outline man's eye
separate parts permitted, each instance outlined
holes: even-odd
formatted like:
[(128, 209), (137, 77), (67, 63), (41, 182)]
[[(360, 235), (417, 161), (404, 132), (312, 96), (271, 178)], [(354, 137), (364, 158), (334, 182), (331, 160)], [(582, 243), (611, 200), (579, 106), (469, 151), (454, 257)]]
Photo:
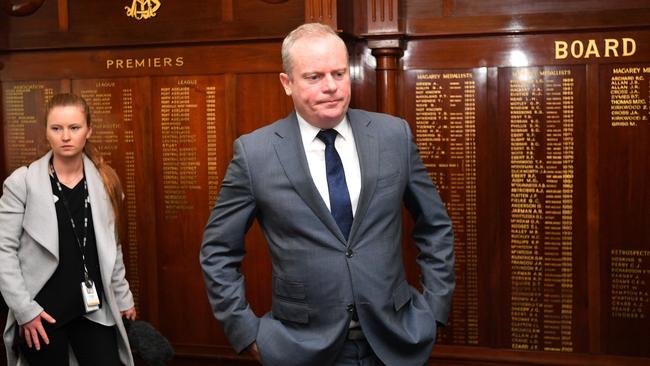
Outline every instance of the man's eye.
[(311, 81), (315, 81), (319, 80), (319, 76), (315, 74), (313, 75), (308, 75), (306, 78), (306, 79)]

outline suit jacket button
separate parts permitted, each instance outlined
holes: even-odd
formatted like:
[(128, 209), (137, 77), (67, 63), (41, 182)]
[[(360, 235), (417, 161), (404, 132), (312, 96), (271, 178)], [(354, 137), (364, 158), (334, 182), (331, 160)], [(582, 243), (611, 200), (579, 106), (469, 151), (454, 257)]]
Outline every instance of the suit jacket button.
[(351, 258), (353, 256), (353, 252), (352, 250), (348, 248), (345, 253), (346, 257)]

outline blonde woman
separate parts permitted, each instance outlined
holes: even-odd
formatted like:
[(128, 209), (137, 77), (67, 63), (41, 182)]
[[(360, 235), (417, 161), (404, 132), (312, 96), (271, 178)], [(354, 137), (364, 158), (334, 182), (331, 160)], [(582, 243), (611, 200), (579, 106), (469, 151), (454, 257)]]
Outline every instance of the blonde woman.
[(134, 365), (121, 317), (135, 319), (136, 314), (132, 295), (126, 280), (119, 237), (123, 220), (121, 215), (122, 191), (115, 171), (104, 163), (98, 151), (87, 141), (92, 133), (89, 107), (83, 98), (72, 94), (57, 94), (50, 100), (46, 112), (46, 136), (51, 150), (38, 160), (13, 172), (4, 183), (0, 206), (0, 290), (9, 308), (4, 336), (8, 365), (68, 365), (71, 361), (83, 365)]

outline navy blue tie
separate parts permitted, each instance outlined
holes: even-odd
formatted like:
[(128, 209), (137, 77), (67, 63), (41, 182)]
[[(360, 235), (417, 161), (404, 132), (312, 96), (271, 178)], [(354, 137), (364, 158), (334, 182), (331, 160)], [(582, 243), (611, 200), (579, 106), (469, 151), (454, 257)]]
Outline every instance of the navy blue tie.
[(325, 152), (326, 168), (330, 205), (331, 213), (345, 238), (348, 239), (353, 220), (353, 216), (348, 188), (346, 182), (344, 170), (340, 157), (335, 147), (334, 143), (338, 134), (336, 130), (332, 129), (322, 130), (316, 136), (326, 144)]

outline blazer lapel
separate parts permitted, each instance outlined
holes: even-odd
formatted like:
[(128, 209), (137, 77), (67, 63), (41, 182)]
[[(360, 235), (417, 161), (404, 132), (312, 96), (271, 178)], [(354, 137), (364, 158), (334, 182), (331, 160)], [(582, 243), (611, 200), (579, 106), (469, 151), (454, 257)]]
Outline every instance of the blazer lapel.
[(88, 190), (93, 221), (93, 228), (95, 232), (97, 251), (104, 283), (110, 283), (110, 280), (116, 255), (115, 229), (112, 205), (104, 187), (104, 185), (100, 175), (94, 164), (88, 157), (84, 155), (84, 172), (88, 186)]
[(336, 237), (345, 245), (346, 241), (313, 182), (306, 158), (298, 124), (297, 118), (294, 112), (287, 118), (279, 123), (275, 132), (277, 138), (274, 144), (275, 150), (279, 160), (286, 175), (296, 191), (303, 200)]
[(56, 197), (53, 193), (50, 182), (49, 173), (49, 161), (52, 153), (50, 150), (47, 154), (30, 165), (26, 180), (28, 194), (25, 206), (25, 211), (23, 221), (23, 226), (26, 232), (37, 242), (52, 254), (58, 261), (59, 255), (58, 236), (59, 238), (57, 216), (55, 206), (55, 201)]
[(372, 122), (365, 115), (351, 108), (348, 112), (348, 119), (353, 132), (361, 171), (361, 191), (350, 234), (350, 240), (353, 239), (367, 211), (371, 199), (375, 191), (379, 169), (379, 145), (374, 131), (370, 127)]

